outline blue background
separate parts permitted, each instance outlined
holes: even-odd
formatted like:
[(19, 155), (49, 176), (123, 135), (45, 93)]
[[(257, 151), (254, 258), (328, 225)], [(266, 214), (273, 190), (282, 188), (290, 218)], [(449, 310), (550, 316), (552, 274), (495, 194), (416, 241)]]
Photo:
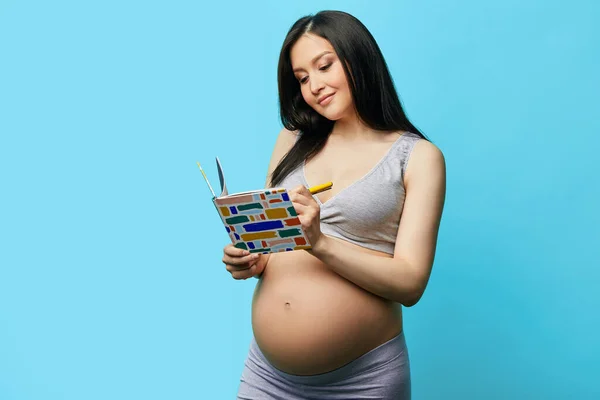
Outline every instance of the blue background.
[(195, 162), (202, 162), (215, 187), (218, 182), (213, 156), (221, 156), (231, 191), (251, 190), (263, 185), (270, 154), (280, 127), (277, 104), (276, 69), (279, 48), (290, 25), (300, 16), (323, 9), (343, 9), (365, 22), (382, 48), (409, 116), (447, 155), (448, 192), (433, 275), (422, 302), (405, 312), (406, 332), (412, 363), (414, 399), (599, 399), (598, 387), (600, 246), (598, 200), (599, 100), (599, 3), (594, 1), (360, 1), (244, 2), (150, 1), (30, 1), (0, 0), (0, 399), (233, 399), (251, 336), (250, 303), (255, 280), (233, 281), (219, 260), (227, 240)]

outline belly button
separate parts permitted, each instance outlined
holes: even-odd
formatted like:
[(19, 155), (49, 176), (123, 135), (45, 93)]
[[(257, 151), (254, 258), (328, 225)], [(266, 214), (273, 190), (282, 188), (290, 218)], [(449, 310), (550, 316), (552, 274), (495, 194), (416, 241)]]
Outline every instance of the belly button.
[(285, 303), (285, 308), (287, 309), (291, 308), (291, 304), (288, 302)]

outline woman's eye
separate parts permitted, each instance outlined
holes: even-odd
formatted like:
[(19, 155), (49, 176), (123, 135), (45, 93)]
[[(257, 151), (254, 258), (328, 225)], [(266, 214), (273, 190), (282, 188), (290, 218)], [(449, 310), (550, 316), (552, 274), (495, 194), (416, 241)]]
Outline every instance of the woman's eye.
[(300, 78), (299, 81), (300, 83), (304, 83), (306, 82), (308, 78), (306, 77), (302, 77), (304, 78)]
[(323, 66), (319, 68), (319, 70), (324, 71), (328, 69), (331, 65), (331, 63), (328, 64)]

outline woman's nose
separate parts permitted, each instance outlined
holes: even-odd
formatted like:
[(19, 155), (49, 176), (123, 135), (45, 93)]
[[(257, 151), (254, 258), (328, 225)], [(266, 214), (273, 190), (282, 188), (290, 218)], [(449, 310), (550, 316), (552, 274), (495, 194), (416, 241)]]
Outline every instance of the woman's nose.
[(311, 91), (313, 94), (317, 94), (318, 93), (323, 89), (324, 85), (323, 81), (319, 79), (313, 78), (314, 79), (310, 79), (310, 85)]

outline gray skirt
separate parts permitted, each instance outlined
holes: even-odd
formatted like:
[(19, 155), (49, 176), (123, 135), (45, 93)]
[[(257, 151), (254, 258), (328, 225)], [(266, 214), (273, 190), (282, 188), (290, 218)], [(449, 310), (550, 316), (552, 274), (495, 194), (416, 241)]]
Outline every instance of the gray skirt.
[(310, 399), (331, 400), (379, 399), (384, 400), (410, 400), (411, 392), (409, 359), (404, 335), (402, 333), (340, 368), (323, 374), (305, 376), (291, 375), (275, 368), (267, 360), (253, 338), (240, 380), (237, 396), (237, 400), (306, 400)]

